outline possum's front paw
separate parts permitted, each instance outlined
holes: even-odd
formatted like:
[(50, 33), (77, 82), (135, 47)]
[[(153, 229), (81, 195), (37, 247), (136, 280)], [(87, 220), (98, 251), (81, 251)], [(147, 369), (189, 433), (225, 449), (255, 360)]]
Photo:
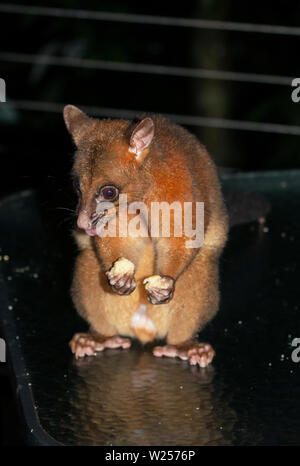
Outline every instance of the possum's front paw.
[(113, 291), (120, 295), (128, 295), (132, 293), (136, 288), (136, 284), (134, 276), (134, 264), (130, 261), (125, 258), (120, 258), (115, 262), (110, 270), (106, 274), (110, 285)]
[(154, 275), (144, 279), (143, 283), (147, 292), (147, 297), (149, 301), (153, 304), (164, 304), (168, 302), (172, 299), (174, 291), (174, 280), (170, 277), (166, 276)]

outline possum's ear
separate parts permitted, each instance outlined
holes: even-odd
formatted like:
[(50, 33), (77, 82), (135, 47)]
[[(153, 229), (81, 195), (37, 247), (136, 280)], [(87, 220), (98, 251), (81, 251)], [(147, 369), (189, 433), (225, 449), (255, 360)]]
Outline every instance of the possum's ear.
[(141, 121), (133, 131), (131, 135), (129, 147), (129, 151), (135, 154), (135, 157), (138, 162), (142, 161), (146, 155), (148, 151), (146, 150), (150, 145), (154, 135), (154, 124), (151, 118), (147, 117)]
[(63, 115), (66, 126), (74, 141), (76, 146), (84, 134), (94, 121), (93, 119), (88, 117), (85, 113), (78, 108), (72, 105), (66, 105), (63, 111)]

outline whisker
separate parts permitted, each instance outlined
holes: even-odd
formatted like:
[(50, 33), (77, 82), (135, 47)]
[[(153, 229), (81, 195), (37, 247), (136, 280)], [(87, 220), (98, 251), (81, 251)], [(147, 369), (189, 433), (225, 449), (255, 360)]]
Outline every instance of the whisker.
[(64, 207), (57, 207), (54, 209), (59, 210), (63, 210), (76, 214), (76, 210), (74, 209), (72, 209)]
[(72, 227), (74, 226), (74, 219), (70, 217), (66, 217), (64, 218), (58, 222), (57, 227), (59, 228), (64, 224), (67, 222), (69, 222)]

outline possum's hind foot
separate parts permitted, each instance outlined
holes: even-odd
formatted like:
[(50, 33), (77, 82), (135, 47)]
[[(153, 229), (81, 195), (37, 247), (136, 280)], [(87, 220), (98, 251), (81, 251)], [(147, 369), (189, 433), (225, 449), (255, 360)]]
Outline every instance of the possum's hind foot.
[(73, 337), (69, 344), (70, 348), (76, 359), (86, 356), (94, 356), (98, 352), (102, 351), (106, 348), (114, 349), (119, 348), (128, 349), (131, 345), (130, 339), (117, 336), (107, 337), (100, 336), (89, 333), (76, 333)]
[(165, 356), (168, 357), (177, 357), (183, 360), (187, 360), (190, 365), (198, 365), (202, 368), (207, 367), (212, 361), (215, 355), (215, 351), (213, 349), (210, 344), (204, 343), (199, 343), (195, 341), (192, 341), (177, 345), (172, 345), (158, 346), (153, 349), (154, 356), (159, 357)]

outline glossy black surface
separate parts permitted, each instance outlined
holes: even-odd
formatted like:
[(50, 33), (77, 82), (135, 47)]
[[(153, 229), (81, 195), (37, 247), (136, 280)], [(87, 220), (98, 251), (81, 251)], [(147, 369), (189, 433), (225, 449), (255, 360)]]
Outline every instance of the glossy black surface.
[(300, 336), (299, 313), (299, 275), (297, 271), (299, 251), (300, 172), (253, 174), (240, 174), (223, 177), (224, 187), (248, 190), (263, 194), (271, 206), (265, 226), (253, 222), (233, 227), (221, 262), (222, 302), (218, 315), (199, 337), (215, 346), (217, 356), (211, 368), (196, 369), (179, 360), (153, 358), (150, 347), (142, 348), (137, 344), (125, 351), (109, 350), (94, 357), (75, 362), (68, 347), (73, 332), (86, 329), (85, 323), (77, 317), (69, 297), (69, 288), (75, 252), (69, 232), (55, 223), (55, 215), (50, 221), (48, 214), (32, 193), (19, 194), (3, 202), (0, 207), (1, 251), (1, 310), (17, 391), (28, 428), (28, 438), (31, 443), (48, 444), (57, 442), (69, 445), (299, 445), (300, 431), (300, 365), (291, 360), (292, 340)]

